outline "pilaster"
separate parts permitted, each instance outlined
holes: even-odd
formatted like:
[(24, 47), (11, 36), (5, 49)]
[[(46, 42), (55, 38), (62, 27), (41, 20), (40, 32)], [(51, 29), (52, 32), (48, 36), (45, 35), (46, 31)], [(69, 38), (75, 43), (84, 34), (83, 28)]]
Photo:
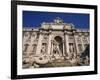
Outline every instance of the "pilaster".
[(42, 35), (42, 31), (40, 31), (38, 42), (37, 46), (36, 55), (41, 54), (42, 41), (43, 37)]
[(84, 48), (84, 43), (82, 39), (82, 35), (81, 37), (82, 49), (83, 47), (82, 51), (84, 51), (85, 47)]
[(77, 37), (74, 33), (74, 37), (75, 47), (75, 51), (77, 55), (79, 53), (77, 40)]
[(52, 36), (51, 32), (49, 32), (48, 43), (47, 54), (51, 54), (50, 53), (52, 47), (51, 42)]

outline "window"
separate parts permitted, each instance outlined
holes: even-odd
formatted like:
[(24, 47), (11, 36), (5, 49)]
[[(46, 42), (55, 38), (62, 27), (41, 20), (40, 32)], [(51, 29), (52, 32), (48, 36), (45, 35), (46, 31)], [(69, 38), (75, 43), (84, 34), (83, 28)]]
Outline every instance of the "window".
[(85, 42), (86, 44), (87, 40), (87, 37), (83, 37), (82, 39), (84, 43)]
[(26, 52), (28, 48), (29, 44), (25, 44), (24, 47), (24, 52)]
[(30, 35), (33, 37), (36, 35), (33, 33)]
[(31, 40), (31, 33), (29, 32), (25, 32), (24, 34), (25, 40), (26, 42), (30, 42)]
[(68, 43), (73, 43), (74, 39), (75, 38), (71, 35), (70, 34), (68, 41), (70, 42)]
[(69, 39), (73, 39), (73, 36), (69, 36)]
[(29, 36), (29, 32), (25, 32), (24, 35), (26, 37), (28, 37)]
[(36, 49), (37, 45), (35, 44), (32, 45), (33, 49), (32, 52), (35, 53), (36, 51)]
[(81, 43), (81, 41), (80, 37), (77, 37), (77, 42)]
[(88, 44), (84, 44), (84, 47), (87, 48)]

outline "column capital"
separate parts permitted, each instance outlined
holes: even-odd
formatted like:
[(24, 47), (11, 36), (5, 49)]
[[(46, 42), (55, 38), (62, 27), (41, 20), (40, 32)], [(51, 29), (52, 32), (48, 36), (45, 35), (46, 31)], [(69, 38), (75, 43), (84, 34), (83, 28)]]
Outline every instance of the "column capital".
[(52, 29), (49, 29), (49, 32), (47, 33), (51, 34), (52, 33)]
[(39, 31), (39, 34), (43, 34), (43, 30), (41, 28)]
[(69, 31), (65, 30), (64, 29), (64, 33), (65, 35), (69, 34)]

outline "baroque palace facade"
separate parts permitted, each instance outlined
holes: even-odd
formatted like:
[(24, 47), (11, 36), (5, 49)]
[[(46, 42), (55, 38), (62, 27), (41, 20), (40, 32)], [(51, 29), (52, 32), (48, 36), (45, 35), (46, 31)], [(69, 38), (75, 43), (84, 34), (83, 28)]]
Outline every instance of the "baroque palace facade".
[[(44, 22), (40, 25), (42, 26), (37, 28), (31, 27), (27, 27), (25, 28), (24, 26), (23, 31), (23, 68), (28, 68), (33, 66), (34, 67), (40, 67), (39, 63), (40, 64), (43, 65), (48, 63), (52, 63), (56, 60), (60, 60), (58, 62), (62, 61), (66, 61), (67, 59), (66, 65), (69, 60), (70, 64), (72, 60), (72, 63), (77, 62), (78, 62), (79, 59), (82, 54), (86, 49), (86, 48), (89, 44), (89, 30), (87, 29), (75, 29), (74, 25), (72, 24), (64, 23), (63, 20), (58, 17), (55, 20), (54, 18), (54, 22), (52, 22), (48, 23)], [(88, 58), (89, 60), (89, 57)]]

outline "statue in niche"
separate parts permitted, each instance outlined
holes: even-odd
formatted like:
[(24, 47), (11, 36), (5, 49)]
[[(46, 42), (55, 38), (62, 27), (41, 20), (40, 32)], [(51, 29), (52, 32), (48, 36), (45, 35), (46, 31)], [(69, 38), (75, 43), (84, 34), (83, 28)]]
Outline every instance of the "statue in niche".
[(31, 45), (33, 46), (33, 48), (32, 52), (35, 53), (36, 51), (36, 44)]
[(41, 53), (44, 54), (46, 53), (46, 43), (43, 43), (42, 46)]
[(74, 47), (73, 43), (70, 43), (69, 46), (70, 47), (69, 50), (71, 53), (74, 52)]
[(59, 44), (54, 44), (53, 47), (53, 52), (54, 54), (58, 54), (59, 56), (60, 52)]

